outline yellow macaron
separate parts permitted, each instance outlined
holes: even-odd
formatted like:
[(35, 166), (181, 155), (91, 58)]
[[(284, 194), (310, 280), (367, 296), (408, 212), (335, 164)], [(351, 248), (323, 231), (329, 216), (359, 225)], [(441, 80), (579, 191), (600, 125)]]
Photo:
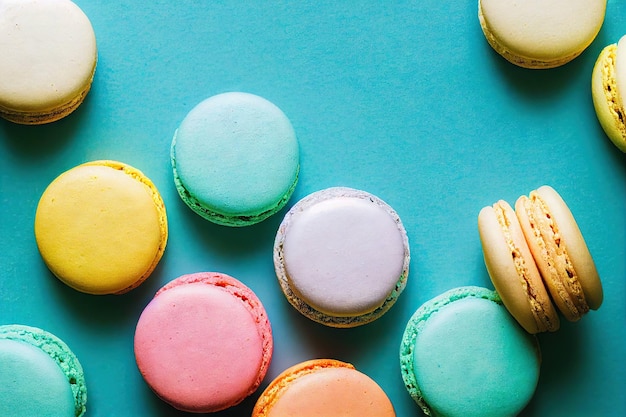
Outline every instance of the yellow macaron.
[(92, 294), (121, 294), (138, 286), (152, 273), (164, 253), (168, 234), (166, 211), (163, 201), (156, 187), (142, 172), (126, 164), (116, 161), (101, 160), (86, 163), (68, 170), (52, 181), (40, 198), (35, 217), (35, 237), (41, 256), (51, 272), (67, 285), (79, 291)]
[(601, 52), (593, 68), (591, 85), (593, 102), (597, 117), (604, 131), (610, 139), (622, 152), (626, 152), (626, 125), (625, 121), (626, 111), (626, 104), (622, 95), (626, 90), (626, 35), (616, 43), (608, 45)]

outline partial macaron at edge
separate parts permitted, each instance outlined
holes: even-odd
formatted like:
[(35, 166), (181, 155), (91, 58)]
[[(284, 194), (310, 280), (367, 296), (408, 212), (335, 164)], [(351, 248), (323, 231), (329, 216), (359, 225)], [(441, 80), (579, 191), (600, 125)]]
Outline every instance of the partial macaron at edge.
[(74, 397), (75, 405), (75, 417), (80, 417), (86, 412), (87, 394), (86, 382), (83, 369), (78, 359), (65, 342), (56, 336), (42, 329), (24, 325), (12, 324), (12, 325), (0, 325), (0, 339), (6, 339), (26, 343), (40, 349), (48, 355), (59, 367), (66, 376)]
[(478, 18), (483, 33), (489, 45), (501, 56), (511, 63), (520, 67), (528, 69), (550, 69), (565, 65), (576, 58), (592, 43), (600, 29), (601, 25), (598, 26), (596, 32), (585, 44), (579, 45), (578, 49), (574, 50), (551, 59), (528, 56), (507, 46), (495, 36), (489, 24), (488, 19), (485, 18), (481, 0), (478, 0)]
[[(622, 152), (626, 152), (626, 110), (623, 106), (624, 100), (621, 98), (616, 79), (616, 58), (620, 49), (618, 43), (614, 43), (606, 46), (600, 53), (594, 65), (591, 79), (592, 99), (598, 120), (605, 133), (609, 138)], [(623, 43), (624, 46), (621, 49), (626, 49), (626, 38)], [(626, 54), (626, 50), (621, 52)]]
[(356, 369), (353, 365), (348, 363), (332, 359), (313, 359), (299, 363), (288, 368), (279, 374), (266, 388), (260, 396), (255, 405), (252, 414), (253, 417), (266, 417), (271, 407), (281, 395), (284, 390), (288, 388), (289, 384), (300, 377), (313, 373), (321, 369), (343, 367), (341, 368)]

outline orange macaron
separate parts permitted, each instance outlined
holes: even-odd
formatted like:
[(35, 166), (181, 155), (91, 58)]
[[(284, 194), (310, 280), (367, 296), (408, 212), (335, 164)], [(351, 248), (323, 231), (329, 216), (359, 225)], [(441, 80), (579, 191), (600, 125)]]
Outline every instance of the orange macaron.
[(259, 398), (252, 412), (252, 417), (276, 417), (297, 416), (302, 417), (325, 416), (360, 417), (395, 417), (395, 412), (391, 402), (380, 386), (368, 376), (358, 371), (351, 364), (331, 359), (314, 359), (297, 364), (285, 370), (272, 381)]

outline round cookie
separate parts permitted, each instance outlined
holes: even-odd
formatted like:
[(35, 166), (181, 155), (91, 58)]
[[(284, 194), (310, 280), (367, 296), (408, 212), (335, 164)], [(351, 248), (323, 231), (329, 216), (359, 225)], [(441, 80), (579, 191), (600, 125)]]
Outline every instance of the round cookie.
[(252, 417), (285, 417), (290, 416), (307, 417), (330, 416), (355, 417), (395, 417), (395, 413), (391, 402), (380, 386), (368, 376), (356, 370), (351, 364), (331, 359), (317, 359), (300, 363), (289, 368), (274, 379), (259, 398), (252, 412)]
[(140, 171), (122, 162), (101, 160), (86, 163), (73, 168), (58, 176), (46, 189), (40, 198), (35, 217), (35, 237), (41, 256), (51, 272), (67, 285), (82, 292), (93, 294), (118, 294), (126, 292), (140, 285), (155, 269), (165, 250), (168, 233), (166, 211), (161, 196), (152, 182)]
[(225, 274), (207, 272), (184, 275), (172, 281), (159, 290), (143, 311), (137, 323), (134, 341), (134, 348), (137, 365), (144, 379), (157, 396), (179, 410), (198, 413), (216, 412), (236, 405), (254, 392), (260, 385), (268, 369), (273, 350), (273, 342), (271, 328), (265, 309), (256, 295), (241, 282)]
[(283, 112), (268, 100), (255, 95), (238, 92), (231, 92), (210, 97), (194, 107), (184, 119), (175, 133), (171, 146), (171, 156), (175, 185), (182, 200), (195, 212), (204, 218), (220, 225), (233, 226), (245, 226), (261, 222), (285, 206), (297, 184), (299, 169), (299, 147), (293, 127)]
[(593, 102), (597, 117), (604, 131), (609, 138), (622, 152), (626, 152), (626, 101), (623, 97), (626, 91), (626, 36), (623, 36), (618, 42), (607, 46), (600, 53), (593, 68), (591, 84)]
[(566, 319), (570, 321), (577, 321), (591, 309), (597, 310), (603, 302), (603, 289), (593, 259), (577, 224), (567, 205), (561, 197), (552, 187), (543, 186), (531, 192), (528, 196), (521, 196), (517, 201), (515, 206), (518, 219), (543, 280), (551, 295), (552, 299)]
[(0, 5), (0, 81), (0, 116), (15, 123), (26, 124), (40, 124), (52, 122), (62, 118), (74, 111), (82, 102), (90, 89), (95, 72), (97, 57), (96, 38), (89, 19), (77, 5), (68, 0), (3, 0)]
[(496, 52), (515, 65), (533, 69), (546, 69), (563, 65), (577, 57), (590, 45), (597, 35), (604, 21), (607, 0), (478, 0), (478, 14), (481, 27), (487, 41)]
[(21, 325), (2, 325), (0, 329), (0, 397), (0, 415), (15, 417), (80, 417), (86, 412), (87, 390), (82, 367), (75, 355), (65, 343), (50, 333), (38, 328)]
[(333, 187), (313, 193), (296, 203), (285, 216), (278, 230), (274, 246), (274, 263), (277, 276), (286, 298), (300, 313), (317, 322), (334, 327), (352, 327), (368, 323), (378, 318), (392, 306), (405, 287), (408, 276), (410, 258), (408, 240), (405, 230), (397, 213), (381, 199), (364, 191), (343, 187)]
[(547, 331), (556, 331), (560, 325), (560, 321), (529, 248), (515, 212), (507, 202), (501, 200), (481, 210), (478, 217), (478, 228), (483, 251), (485, 264), (492, 282), (504, 304), (516, 320), (531, 334)]
[(514, 416), (521, 412), (533, 396), (538, 382), (540, 367), (540, 352), (536, 338), (519, 326), (501, 302), (496, 292), (484, 288), (471, 286), (452, 289), (424, 303), (413, 315), (407, 324), (401, 343), (400, 354), (401, 374), (408, 392), (427, 415), (451, 417), (491, 417)]

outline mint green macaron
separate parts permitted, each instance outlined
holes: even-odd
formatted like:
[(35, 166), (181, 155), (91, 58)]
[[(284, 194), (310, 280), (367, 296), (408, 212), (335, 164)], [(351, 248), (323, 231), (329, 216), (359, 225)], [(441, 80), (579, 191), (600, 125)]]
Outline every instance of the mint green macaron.
[(188, 113), (176, 131), (171, 146), (171, 158), (175, 185), (182, 200), (196, 213), (209, 221), (225, 226), (247, 226), (263, 221), (284, 207), (294, 191), (298, 180), (299, 168), (299, 146), (293, 127), (285, 114), (276, 105), (261, 97), (243, 92), (230, 92), (213, 96), (201, 102)]
[(525, 331), (507, 311), (496, 292), (482, 287), (467, 286), (452, 289), (424, 303), (413, 315), (406, 326), (401, 345), (400, 354), (401, 374), (408, 392), (427, 415), (438, 417), (492, 417), (515, 416), (525, 408), (533, 396), (538, 382), (541, 358), (536, 338)]
[(0, 415), (15, 417), (80, 417), (86, 412), (87, 391), (82, 367), (75, 355), (65, 343), (53, 334), (38, 328), (15, 324), (0, 326), (0, 388)]

